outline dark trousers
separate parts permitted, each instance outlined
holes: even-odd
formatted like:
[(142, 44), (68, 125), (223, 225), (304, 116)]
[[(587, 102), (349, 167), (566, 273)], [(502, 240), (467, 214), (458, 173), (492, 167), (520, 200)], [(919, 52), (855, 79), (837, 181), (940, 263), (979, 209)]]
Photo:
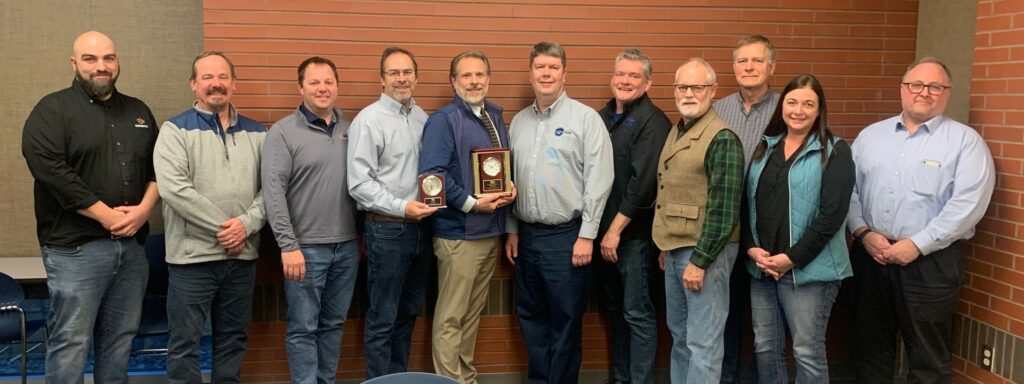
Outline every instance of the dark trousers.
[(194, 264), (168, 265), (169, 282), (167, 307), (169, 330), (167, 365), (167, 378), (169, 383), (202, 383), (199, 360), (198, 346), (205, 327), (207, 316), (211, 318), (212, 334), (213, 364), (211, 378), (214, 383), (239, 383), (242, 364), (247, 345), (247, 330), (250, 320), (255, 272), (255, 261), (237, 260), (221, 260)]
[(951, 383), (951, 356), (953, 333), (953, 316), (964, 276), (965, 262), (962, 252), (962, 242), (958, 241), (945, 249), (920, 257), (907, 266), (881, 265), (875, 262), (860, 244), (853, 245), (850, 258), (855, 264), (858, 287), (858, 300), (855, 324), (857, 374), (859, 383), (893, 383), (896, 357), (896, 331), (900, 331), (908, 356), (909, 372), (906, 383)]
[(581, 341), (583, 313), (586, 307), (588, 287), (590, 278), (590, 266), (572, 267), (572, 249), (580, 230), (580, 221), (576, 220), (563, 226), (546, 226), (520, 223), (519, 232), (518, 255), (515, 266), (515, 306), (528, 354), (528, 379), (533, 384), (548, 384), (577, 383), (582, 357)]

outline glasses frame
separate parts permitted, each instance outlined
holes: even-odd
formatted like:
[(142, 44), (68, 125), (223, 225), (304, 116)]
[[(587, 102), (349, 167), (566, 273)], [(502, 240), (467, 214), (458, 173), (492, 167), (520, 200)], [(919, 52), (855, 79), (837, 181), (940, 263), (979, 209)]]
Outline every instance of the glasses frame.
[(717, 83), (707, 84), (697, 84), (691, 85), (679, 83), (673, 83), (672, 86), (674, 90), (686, 95), (687, 91), (692, 91), (696, 95), (702, 94), (706, 92), (710, 87), (717, 85)]
[[(900, 84), (906, 87), (909, 92), (913, 94), (921, 94), (927, 89), (929, 95), (939, 95), (943, 94), (946, 90), (952, 88), (952, 86), (950, 86), (939, 84), (926, 84), (919, 82), (904, 82)], [(915, 91), (914, 88), (920, 88)]]

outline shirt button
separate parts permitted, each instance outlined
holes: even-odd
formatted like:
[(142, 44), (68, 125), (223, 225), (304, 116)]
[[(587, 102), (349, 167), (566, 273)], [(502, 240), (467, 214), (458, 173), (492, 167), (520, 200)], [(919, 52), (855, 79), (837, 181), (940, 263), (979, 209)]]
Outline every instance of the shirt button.
[(664, 185), (660, 185), (660, 189), (664, 189)]
[(126, 181), (125, 180), (124, 185), (128, 185), (130, 183)]
[(122, 144), (120, 142), (116, 142), (116, 145), (119, 146)]
[(110, 127), (112, 127), (112, 128), (116, 126), (113, 124), (111, 124)]
[(657, 204), (656, 207), (656, 209), (661, 209), (661, 205), (659, 204)]

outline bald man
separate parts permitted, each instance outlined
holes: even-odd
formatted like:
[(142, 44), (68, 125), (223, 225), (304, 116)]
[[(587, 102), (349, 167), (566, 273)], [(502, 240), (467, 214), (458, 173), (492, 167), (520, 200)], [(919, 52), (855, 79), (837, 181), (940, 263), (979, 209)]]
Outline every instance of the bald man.
[(147, 221), (158, 199), (152, 157), (157, 131), (153, 114), (142, 101), (119, 93), (114, 86), (120, 69), (114, 41), (102, 33), (91, 31), (79, 36), (74, 42), (70, 63), (74, 76), (71, 86), (46, 96), (37, 103), (24, 124), (22, 151), (34, 180), (34, 196), (38, 238), (46, 272), (49, 297), (48, 338), (45, 371), (46, 383), (82, 383), (84, 367), (90, 343), (95, 347), (94, 379), (96, 383), (125, 383), (131, 343), (138, 327), (142, 299), (148, 279), (148, 265), (143, 246), (148, 231)]

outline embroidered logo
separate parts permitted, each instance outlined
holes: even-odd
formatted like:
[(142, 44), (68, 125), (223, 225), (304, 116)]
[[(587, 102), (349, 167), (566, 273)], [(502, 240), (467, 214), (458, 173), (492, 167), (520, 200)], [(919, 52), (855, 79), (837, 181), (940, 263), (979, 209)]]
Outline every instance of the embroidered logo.
[(137, 128), (149, 128), (149, 127), (144, 119), (140, 117), (138, 117), (135, 121), (135, 125), (133, 125)]
[(559, 127), (554, 130), (554, 134), (557, 138), (557, 136), (562, 136), (564, 133), (564, 128), (560, 127)]
[(636, 120), (631, 116), (629, 118), (628, 116), (624, 122), (624, 124), (627, 126), (632, 126), (635, 124)]

